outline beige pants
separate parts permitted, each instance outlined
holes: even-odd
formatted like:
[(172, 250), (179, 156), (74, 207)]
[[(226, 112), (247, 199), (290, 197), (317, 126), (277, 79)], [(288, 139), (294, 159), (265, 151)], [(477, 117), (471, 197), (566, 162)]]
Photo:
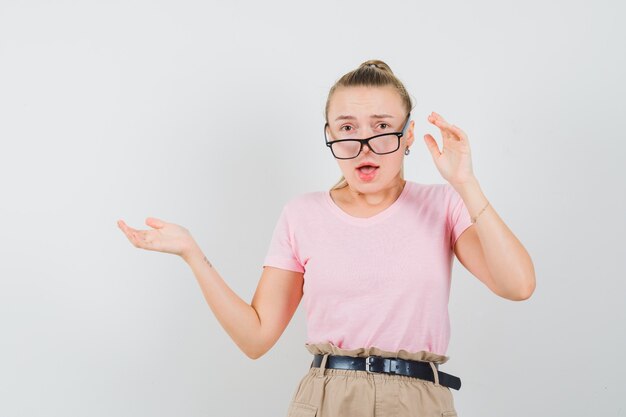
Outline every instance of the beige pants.
[(442, 364), (448, 361), (448, 357), (425, 351), (409, 352), (402, 350), (395, 352), (384, 351), (375, 347), (346, 350), (329, 343), (309, 344), (304, 345), (311, 354), (325, 354), (320, 367), (311, 367), (300, 383), (289, 404), (287, 417), (453, 417), (457, 416), (451, 391), (438, 383), (402, 375), (381, 373), (369, 373), (364, 370), (330, 369), (326, 368), (327, 354), (344, 356), (363, 357), (372, 355), (429, 362), (434, 369), (434, 363)]

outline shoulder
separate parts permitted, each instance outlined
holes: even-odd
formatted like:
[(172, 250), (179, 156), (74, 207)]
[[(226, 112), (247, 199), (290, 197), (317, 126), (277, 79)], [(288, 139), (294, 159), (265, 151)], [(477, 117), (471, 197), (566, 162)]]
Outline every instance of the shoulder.
[(305, 221), (317, 216), (319, 214), (323, 214), (323, 205), (328, 203), (325, 202), (326, 197), (325, 195), (326, 191), (311, 191), (297, 194), (288, 198), (283, 205), (282, 212), (283, 214), (293, 221), (303, 220)]
[(301, 209), (306, 207), (310, 204), (320, 202), (324, 197), (324, 191), (313, 191), (301, 193), (291, 197), (285, 202), (284, 207), (290, 210), (294, 210)]
[(448, 214), (452, 209), (458, 205), (458, 201), (460, 197), (454, 188), (448, 183), (425, 183), (412, 182), (406, 185), (411, 187), (404, 203), (410, 207), (415, 207), (418, 212), (427, 215), (427, 214), (439, 218)]
[(421, 201), (429, 201), (430, 203), (443, 202), (450, 194), (451, 185), (447, 183), (420, 183), (407, 180), (407, 184), (410, 188), (409, 193), (413, 198), (417, 198)]

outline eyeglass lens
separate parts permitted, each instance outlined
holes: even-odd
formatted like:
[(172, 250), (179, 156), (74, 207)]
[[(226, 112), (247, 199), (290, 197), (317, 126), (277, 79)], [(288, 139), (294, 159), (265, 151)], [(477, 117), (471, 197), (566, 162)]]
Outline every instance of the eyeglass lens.
[[(376, 137), (372, 139), (368, 142), (371, 149), (373, 152), (380, 154), (390, 153), (396, 151), (399, 147), (399, 139), (397, 135), (390, 134)], [(336, 142), (331, 145), (333, 152), (337, 158), (353, 158), (357, 156), (361, 147), (361, 143), (357, 141), (353, 141), (349, 140), (349, 141)]]

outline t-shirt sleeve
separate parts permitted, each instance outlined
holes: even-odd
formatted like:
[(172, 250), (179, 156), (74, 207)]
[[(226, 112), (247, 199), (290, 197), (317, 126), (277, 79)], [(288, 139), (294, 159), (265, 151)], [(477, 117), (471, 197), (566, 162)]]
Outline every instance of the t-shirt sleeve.
[(450, 248), (454, 250), (454, 246), (457, 240), (460, 236), (468, 227), (472, 225), (471, 217), (463, 200), (460, 195), (451, 185), (447, 184), (450, 191), (450, 199), (448, 217), (451, 232), (450, 241)]
[(289, 221), (288, 211), (285, 205), (281, 212), (278, 220), (273, 231), (267, 254), (264, 260), (263, 266), (271, 266), (303, 273), (305, 270), (298, 258), (294, 246), (294, 241), (293, 228)]

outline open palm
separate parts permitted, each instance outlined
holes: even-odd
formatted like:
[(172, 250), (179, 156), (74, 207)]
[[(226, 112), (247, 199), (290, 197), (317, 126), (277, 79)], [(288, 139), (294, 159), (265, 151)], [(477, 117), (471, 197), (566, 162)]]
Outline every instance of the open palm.
[(194, 241), (189, 231), (185, 228), (179, 225), (173, 223), (169, 223), (149, 216), (146, 220), (146, 224), (154, 229), (152, 230), (138, 230), (130, 227), (122, 220), (118, 220), (117, 225), (125, 234), (131, 243), (136, 247), (148, 250), (156, 251), (174, 254), (181, 256), (193, 246)]

